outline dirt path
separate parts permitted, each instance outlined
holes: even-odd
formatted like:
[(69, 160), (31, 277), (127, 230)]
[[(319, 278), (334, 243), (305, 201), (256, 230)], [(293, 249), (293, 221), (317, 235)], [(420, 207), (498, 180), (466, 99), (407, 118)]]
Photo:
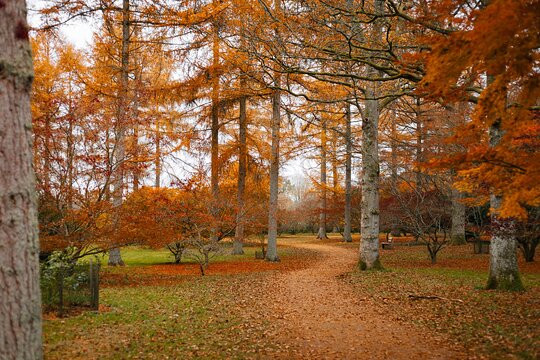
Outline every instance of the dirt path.
[(296, 246), (315, 251), (320, 253), (321, 259), (306, 269), (278, 274), (271, 279), (267, 293), (272, 298), (274, 311), (278, 318), (276, 331), (282, 352), (271, 356), (282, 358), (339, 359), (452, 359), (461, 357), (447, 347), (441, 339), (433, 339), (433, 334), (423, 334), (416, 328), (389, 320), (385, 315), (380, 313), (368, 302), (354, 295), (349, 285), (340, 280), (339, 276), (353, 269), (356, 259), (356, 253), (348, 249), (326, 244), (301, 244)]

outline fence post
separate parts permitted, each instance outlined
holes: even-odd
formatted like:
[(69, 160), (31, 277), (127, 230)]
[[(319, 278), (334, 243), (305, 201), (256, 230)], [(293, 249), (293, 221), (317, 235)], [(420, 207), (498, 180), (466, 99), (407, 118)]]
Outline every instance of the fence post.
[(59, 304), (58, 302), (59, 308), (58, 315), (59, 317), (63, 317), (64, 313), (63, 305), (64, 305), (63, 291), (64, 275), (64, 268), (65, 267), (61, 266), (57, 274), (57, 284), (58, 288)]
[(97, 311), (99, 308), (99, 262), (95, 268), (92, 259), (90, 259), (89, 275), (90, 281), (90, 304), (92, 309)]

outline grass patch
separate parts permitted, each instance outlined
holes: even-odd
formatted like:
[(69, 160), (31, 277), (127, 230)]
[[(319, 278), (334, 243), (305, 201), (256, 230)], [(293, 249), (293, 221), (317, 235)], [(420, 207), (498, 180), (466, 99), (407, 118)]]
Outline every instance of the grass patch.
[(195, 281), (167, 287), (111, 288), (104, 289), (101, 294), (103, 302), (109, 307), (111, 311), (96, 314), (86, 313), (76, 317), (44, 322), (45, 352), (48, 359), (110, 359), (133, 358), (147, 359), (176, 358), (240, 358), (251, 357), (271, 349), (271, 344), (264, 337), (265, 324), (245, 324), (242, 313), (246, 310), (239, 306), (247, 294), (253, 294), (258, 279), (256, 274), (232, 277), (215, 277), (199, 278)]
[[(122, 268), (103, 267), (103, 278), (105, 285), (100, 292), (101, 307), (107, 310), (98, 313), (86, 312), (77, 316), (59, 319), (50, 318), (44, 322), (45, 358), (50, 359), (160, 359), (169, 358), (173, 359), (272, 358), (276, 347), (274, 339), (279, 330), (265, 316), (261, 316), (260, 285), (264, 283), (269, 271), (288, 271), (308, 266), (316, 254), (306, 250), (279, 247), (279, 252), (282, 260), (279, 264), (254, 259), (250, 250), (243, 256), (226, 255), (220, 262), (210, 264), (208, 276), (200, 277), (194, 264), (172, 264), (151, 262), (163, 255), (160, 251), (140, 248), (127, 248), (125, 260), (128, 265)], [(186, 275), (181, 270), (192, 265), (194, 275)], [(244, 272), (230, 273), (235, 269), (248, 270)], [(212, 274), (212, 269), (223, 269)], [(140, 260), (142, 256), (153, 260)], [(167, 273), (167, 268), (175, 271)]]
[[(166, 248), (156, 249), (140, 246), (126, 246), (121, 248), (121, 255), (124, 262), (127, 266), (142, 266), (166, 264), (170, 264), (174, 263), (174, 257), (170, 251)], [(256, 251), (261, 251), (260, 246), (253, 243), (244, 244), (244, 255), (232, 255), (232, 242), (222, 242), (222, 252), (212, 258), (211, 262), (241, 261), (254, 259)], [(281, 242), (285, 244), (289, 244), (295, 242), (301, 242), (308, 241), (303, 238), (284, 238)], [(279, 252), (280, 256), (282, 255), (287, 256), (291, 253), (291, 249), (284, 247), (280, 247)], [(99, 256), (101, 263), (106, 265), (108, 262), (108, 253)], [(195, 264), (196, 262), (184, 256), (181, 263), (188, 264)]]

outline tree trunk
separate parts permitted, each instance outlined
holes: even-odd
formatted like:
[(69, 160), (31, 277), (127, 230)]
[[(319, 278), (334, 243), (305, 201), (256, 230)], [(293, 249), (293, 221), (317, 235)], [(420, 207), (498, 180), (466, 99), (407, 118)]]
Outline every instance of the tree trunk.
[(321, 153), (320, 176), (320, 184), (321, 190), (320, 197), (319, 220), (319, 228), (317, 236), (317, 239), (327, 239), (326, 228), (327, 194), (327, 179), (326, 160), (327, 148), (327, 124), (325, 119), (321, 119)]
[(156, 125), (155, 144), (156, 148), (155, 153), (154, 167), (155, 165), (155, 180), (154, 187), (156, 188), (160, 188), (161, 184), (161, 142), (160, 121), (158, 117), (156, 120)]
[[(486, 289), (516, 290), (524, 290), (520, 277), (517, 260), (515, 225), (513, 220), (499, 217), (498, 213), (503, 201), (503, 196), (492, 194), (490, 196), (491, 218), (491, 229), (492, 233), (490, 245), (490, 262), (489, 275)], [(503, 133), (501, 129), (501, 122), (500, 119), (492, 124), (489, 130), (490, 146), (495, 147), (500, 143)]]
[[(267, 250), (265, 260), (275, 262), (279, 261), (279, 257), (277, 251), (277, 236), (278, 224), (277, 220), (278, 204), (279, 169), (280, 122), (281, 118), (280, 110), (281, 102), (281, 96), (279, 88), (281, 85), (280, 75), (275, 71), (274, 78), (275, 88), (272, 93), (272, 120), (271, 125), (272, 139), (271, 150), (270, 173), (270, 183), (269, 204), (268, 213), (269, 211)], [(274, 0), (274, 7), (276, 12), (281, 11), (281, 7), (280, 0)], [(276, 32), (276, 40), (278, 35)]]
[[(345, 104), (345, 119), (346, 123), (345, 134), (345, 197), (344, 220), (344, 225), (343, 240), (346, 242), (352, 242), (352, 221), (351, 217), (352, 197), (352, 144), (353, 144), (351, 124), (352, 120), (351, 106), (348, 100)], [(351, 21), (350, 28), (351, 26), (351, 38), (363, 38), (362, 31), (357, 22)], [(353, 7), (354, 1), (352, 0), (346, 0), (345, 3), (347, 9), (351, 15), (355, 12)], [(352, 72), (352, 66), (347, 66), (349, 72)], [(352, 85), (352, 79), (348, 80)], [(352, 15), (350, 19), (355, 19)]]
[[(278, 89), (274, 89), (272, 96), (272, 138), (271, 153), (270, 176), (269, 213), (268, 238), (266, 260), (271, 261), (280, 261), (277, 252), (277, 219), (279, 170), (279, 153), (280, 131), (280, 93)], [(279, 84), (279, 80), (276, 78), (276, 84)]]
[(489, 275), (486, 289), (515, 290), (520, 291), (524, 289), (518, 269), (515, 230), (515, 223), (510, 219), (501, 218), (496, 214), (502, 203), (502, 196), (490, 195), (490, 204), (492, 209), (491, 222), (491, 227), (492, 233), (490, 245), (490, 262)]
[[(366, 89), (365, 111), (362, 124), (362, 189), (361, 222), (361, 235), (359, 267), (363, 270), (376, 269), (381, 268), (379, 257), (379, 171), (378, 136), (379, 108), (378, 93), (379, 83), (371, 82)], [(378, 43), (381, 34), (381, 26), (380, 19), (374, 20), (374, 28), (371, 36), (375, 43)], [(384, 0), (375, 0), (375, 14), (382, 15), (383, 12)], [(367, 71), (369, 77), (373, 77), (377, 75), (377, 70), (370, 66)]]
[[(390, 141), (391, 153), (390, 165), (391, 171), (391, 188), (390, 193), (394, 198), (398, 196), (398, 147), (397, 134), (396, 113), (392, 110), (390, 114), (391, 118), (391, 137)], [(391, 226), (390, 233), (394, 236), (399, 236), (400, 232), (399, 225), (399, 219), (395, 216), (391, 216)]]
[(532, 239), (523, 239), (520, 241), (518, 240), (519, 245), (520, 249), (521, 247), (522, 253), (526, 262), (533, 262), (534, 260), (536, 248), (538, 244), (538, 240)]
[(424, 140), (423, 131), (423, 118), (420, 98), (415, 98), (416, 103), (414, 108), (416, 123), (416, 152), (415, 154), (417, 166), (416, 167), (416, 188), (419, 192), (423, 187), (423, 176), (422, 171), (419, 165), (424, 161), (423, 154), (423, 144)]
[[(235, 235), (232, 254), (236, 255), (240, 255), (244, 254), (243, 248), (244, 232), (244, 223), (245, 219), (244, 208), (244, 196), (247, 171), (247, 155), (246, 134), (247, 130), (246, 117), (246, 105), (247, 101), (246, 96), (241, 96), (239, 103), (239, 165), (237, 191), (237, 213)], [(240, 81), (242, 91), (245, 85), (245, 81)]]
[(182, 249), (178, 249), (178, 247), (174, 255), (176, 264), (180, 264), (184, 250)]
[[(213, 26), (213, 44), (212, 51), (213, 55), (212, 66), (212, 93), (211, 116), (211, 192), (214, 205), (212, 206), (213, 220), (214, 223), (211, 227), (212, 232), (211, 239), (213, 241), (217, 241), (217, 206), (219, 206), (219, 128), (219, 76), (218, 69), (220, 61), (220, 54), (219, 31), (218, 19), (215, 18)], [(215, 0), (213, 2), (216, 7), (217, 5), (217, 1)]]
[[(338, 154), (337, 149), (338, 139), (338, 135), (337, 131), (333, 131), (332, 142), (332, 184), (333, 188), (332, 193), (332, 208), (333, 210), (338, 202), (339, 179), (338, 166)], [(332, 233), (340, 233), (340, 228), (339, 223), (336, 217), (332, 216), (333, 222), (333, 226)]]
[(344, 221), (344, 233), (343, 237), (345, 242), (352, 242), (351, 225), (351, 208), (352, 196), (351, 192), (352, 188), (351, 184), (352, 166), (352, 151), (351, 116), (351, 111), (350, 104), (346, 103), (345, 116), (346, 114), (345, 145), (346, 143), (345, 174), (345, 198)]
[(460, 201), (463, 197), (462, 193), (454, 187), (452, 187), (451, 192), (452, 211), (451, 214), (452, 219), (451, 222), (451, 243), (454, 245), (462, 245), (466, 243), (465, 234), (465, 205)]
[(125, 265), (122, 259), (120, 249), (119, 247), (116, 247), (109, 250), (109, 254), (108, 265), (111, 266), (123, 266)]
[(28, 42), (28, 28), (26, 24), (26, 10), (25, 1), (13, 1), (1, 2), (0, 11), (0, 106), (2, 114), (0, 118), (0, 292), (0, 359), (13, 359), (30, 360), (42, 358), (41, 315), (38, 257), (39, 252), (37, 214), (34, 171), (32, 165), (32, 143), (30, 101), (30, 92), (33, 75), (31, 54)]
[(135, 162), (134, 163), (132, 167), (133, 185), (133, 192), (138, 191), (138, 190), (140, 186), (140, 172), (138, 168), (138, 164), (139, 160), (138, 161), (139, 153), (138, 155), (139, 139), (139, 126), (138, 124), (134, 124), (133, 133), (133, 157)]
[[(136, 93), (134, 93), (133, 98), (132, 111), (131, 113), (134, 121), (133, 126), (132, 144), (131, 147), (132, 155), (131, 153), (132, 160), (130, 168), (132, 173), (133, 181), (133, 192), (138, 191), (140, 186), (140, 182), (141, 172), (139, 168), (139, 140), (140, 136), (139, 131), (139, 95)], [(135, 81), (140, 80), (141, 74), (136, 75)], [(141, 81), (138, 81), (137, 85), (142, 86)]]
[[(123, 0), (122, 19), (122, 38), (121, 61), (120, 86), (118, 95), (117, 120), (115, 131), (115, 140), (116, 142), (114, 154), (114, 162), (113, 166), (115, 166), (113, 188), (113, 207), (118, 208), (122, 205), (124, 185), (125, 141), (126, 131), (126, 115), (128, 111), (128, 91), (129, 69), (129, 52), (130, 30), (129, 10), (130, 4), (129, 0)], [(124, 264), (118, 248), (114, 248), (110, 250), (108, 264), (110, 266), (123, 266)]]
[[(502, 195), (494, 194), (493, 191), (490, 195), (491, 229), (492, 233), (490, 245), (490, 267), (487, 285), (487, 289), (516, 290), (524, 290), (519, 273), (517, 259), (515, 225), (514, 221), (510, 219), (504, 219), (499, 216), (499, 211), (503, 201)], [(489, 143), (490, 147), (497, 147), (500, 143), (503, 136), (502, 121), (499, 117), (492, 124), (489, 128)], [(496, 79), (493, 73), (487, 73), (487, 83), (488, 85)], [(489, 1), (484, 4), (487, 6)]]

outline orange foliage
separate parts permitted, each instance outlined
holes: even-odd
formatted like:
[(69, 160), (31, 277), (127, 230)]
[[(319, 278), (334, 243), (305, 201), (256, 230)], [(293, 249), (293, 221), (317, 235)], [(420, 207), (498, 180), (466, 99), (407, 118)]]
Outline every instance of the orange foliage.
[[(435, 97), (441, 97), (448, 101), (468, 99), (466, 93), (480, 93), (471, 122), (459, 128), (451, 141), (463, 146), (462, 150), (438, 164), (459, 169), (459, 181), (457, 185), (460, 189), (476, 196), (485, 198), (488, 193), (505, 196), (498, 214), (503, 217), (527, 218), (525, 205), (540, 206), (540, 163), (537, 158), (540, 147), (540, 117), (537, 107), (540, 96), (540, 74), (538, 70), (539, 54), (537, 50), (540, 39), (540, 23), (538, 17), (540, 2), (520, 0), (493, 0), (485, 7), (472, 11), (466, 18), (459, 20), (464, 23), (461, 29), (448, 35), (437, 37), (427, 65), (427, 73), (422, 83), (423, 87)], [(488, 142), (487, 128), (494, 125), (499, 126), (503, 134), (497, 144)], [(449, 13), (446, 19), (450, 21), (457, 20)], [(486, 82), (486, 74), (491, 77)]]

